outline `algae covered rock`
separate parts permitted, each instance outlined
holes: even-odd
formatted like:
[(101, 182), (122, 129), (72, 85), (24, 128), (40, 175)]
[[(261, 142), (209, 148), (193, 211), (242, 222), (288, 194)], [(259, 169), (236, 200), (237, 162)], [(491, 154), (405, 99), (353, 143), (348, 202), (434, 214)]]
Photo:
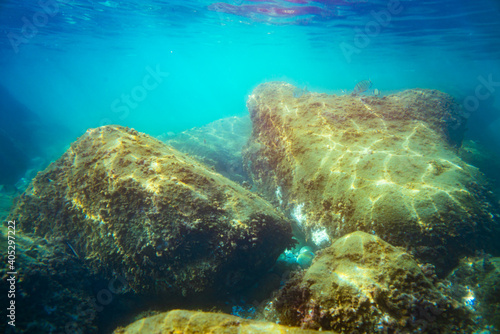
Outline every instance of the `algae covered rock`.
[(192, 296), (237, 290), (252, 282), (271, 267), (278, 256), (291, 242), (291, 226), (270, 204), (191, 158), (155, 139), (132, 129), (116, 126), (106, 126), (89, 130), (73, 144), (62, 157), (36, 176), (11, 213), (24, 233), (33, 233), (38, 236), (63, 237), (76, 255), (92, 269), (108, 278), (122, 276), (136, 293), (153, 293), (157, 295), (175, 295)]
[(307, 271), (296, 276), (282, 289), (273, 303), (282, 324), (307, 328), (334, 330), (347, 333), (466, 333), (473, 329), (473, 315), (467, 308), (449, 297), (441, 286), (437, 284), (435, 275), (425, 274), (410, 255), (375, 236), (362, 232), (354, 232), (336, 240), (334, 244), (320, 252), (312, 265)]
[(461, 300), (471, 308), (479, 313), (486, 324), (494, 326), (496, 328), (500, 328), (500, 258), (496, 257), (482, 256), (484, 257), (467, 257), (462, 259), (459, 266), (452, 271), (447, 277), (454, 291), (454, 296), (457, 300)]
[(320, 246), (328, 245), (328, 241), (357, 230), (375, 233), (392, 244), (408, 247), (423, 260), (433, 262), (440, 271), (451, 269), (461, 254), (483, 247), (499, 249), (495, 239), (499, 234), (497, 212), (488, 195), (482, 175), (476, 168), (464, 162), (457, 156), (456, 147), (460, 142), (465, 128), (459, 107), (450, 96), (435, 90), (416, 89), (382, 97), (344, 96), (310, 93), (297, 98), (293, 96), (294, 86), (279, 81), (259, 85), (249, 97), (247, 103), (253, 124), (252, 136), (244, 152), (245, 166), (259, 190), (268, 199), (290, 212), (308, 238)]
[[(15, 282), (15, 308), (14, 319), (7, 317), (8, 321), (15, 320), (15, 333), (45, 333), (64, 332), (65, 328), (78, 328), (87, 333), (97, 333), (96, 319), (99, 315), (94, 306), (97, 301), (89, 302), (94, 296), (92, 283), (99, 279), (86, 268), (79, 261), (71, 252), (65, 243), (34, 236), (28, 236), (18, 232), (15, 236), (15, 260), (13, 264), (14, 270), (4, 265), (0, 270), (1, 281), (0, 287), (5, 293), (0, 296), (0, 300), (3, 305), (10, 305), (10, 301), (7, 297), (11, 282)], [(1, 226), (0, 231), (0, 242), (7, 246), (7, 236), (12, 236), (6, 226)], [(0, 333), (14, 333), (11, 326), (5, 321), (0, 324)], [(3, 246), (0, 250), (0, 258), (4, 263), (8, 263), (8, 248)], [(12, 270), (18, 274), (12, 275)]]
[[(305, 330), (283, 326), (270, 322), (263, 322), (245, 319), (230, 315), (219, 313), (188, 311), (186, 310), (174, 310), (139, 320), (131, 324), (124, 328), (119, 328), (114, 331), (114, 334), (160, 333), (192, 334), (196, 333), (233, 334), (253, 334), (259, 333), (278, 334), (282, 333), (297, 334), (312, 334), (318, 332), (311, 330)], [(321, 332), (324, 333), (329, 333), (333, 334), (333, 332)]]

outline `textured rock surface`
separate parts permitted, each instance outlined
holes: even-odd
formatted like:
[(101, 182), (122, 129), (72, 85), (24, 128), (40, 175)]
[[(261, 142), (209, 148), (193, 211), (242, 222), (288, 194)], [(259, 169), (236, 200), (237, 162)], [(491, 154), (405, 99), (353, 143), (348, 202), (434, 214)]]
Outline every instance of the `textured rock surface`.
[[(200, 312), (181, 310), (175, 310), (139, 320), (131, 324), (124, 328), (119, 328), (113, 332), (116, 334), (156, 333), (169, 333), (184, 334), (207, 333), (220, 334), (224, 333), (231, 334), (246, 334), (263, 333), (276, 334), (280, 333), (299, 334), (307, 334), (318, 333), (317, 331), (300, 329), (281, 326), (271, 322), (262, 322), (244, 319), (238, 317), (220, 313)], [(332, 332), (321, 332), (324, 333), (334, 333)]]
[(500, 328), (500, 258), (490, 258), (487, 256), (482, 258), (464, 258), (459, 266), (446, 278), (451, 282), (456, 299), (461, 300), (465, 303), (472, 309), (476, 310), (482, 317), (486, 324), (493, 325), (496, 329)]
[(465, 163), (457, 156), (455, 146), (459, 144), (463, 133), (463, 124), (458, 107), (450, 97), (438, 91), (428, 90), (410, 90), (383, 97), (340, 96), (310, 93), (298, 98), (293, 97), (294, 86), (285, 83), (273, 82), (258, 86), (247, 101), (253, 125), (252, 137), (244, 152), (244, 162), (260, 192), (275, 203), (290, 211), (308, 237), (318, 244), (325, 240), (325, 234), (332, 239), (357, 230), (375, 233), (393, 244), (409, 247), (424, 261), (433, 261), (440, 271), (452, 268), (460, 255), (482, 247), (498, 248), (495, 238), (499, 235), (497, 214), (490, 201), (480, 172), (474, 167)]
[(375, 236), (362, 232), (354, 232), (339, 239), (331, 246), (321, 251), (317, 256), (312, 266), (304, 273), (298, 275), (283, 288), (273, 303), (282, 324), (307, 328), (334, 330), (347, 333), (473, 333), (473, 315), (467, 308), (447, 296), (444, 286), (437, 284), (436, 277), (431, 271), (426, 275), (412, 257), (400, 249), (394, 247)]
[[(78, 328), (87, 333), (97, 333), (96, 320), (98, 313), (90, 301), (93, 296), (92, 285), (97, 279), (90, 271), (82, 266), (79, 261), (64, 242), (24, 235), (18, 231), (15, 236), (15, 250), (16, 260), (14, 264), (16, 273), (16, 296), (15, 300), (16, 310), (15, 333), (45, 333), (64, 332), (64, 327), (71, 329)], [(6, 306), (11, 301), (6, 297), (10, 286), (6, 279), (12, 276), (6, 273), (10, 271), (7, 266), (1, 266), (0, 273), (1, 278), (0, 289), (5, 292), (0, 295), (0, 302)], [(7, 227), (1, 226), (0, 231), (0, 241), (3, 245), (7, 245)], [(8, 259), (7, 247), (0, 247), (0, 258), (3, 264), (8, 264)], [(7, 325), (7, 321), (3, 321), (0, 325), (0, 333), (11, 333), (12, 327)]]
[(173, 137), (165, 140), (165, 143), (184, 153), (187, 153), (209, 166), (214, 167), (217, 172), (230, 179), (237, 182), (250, 181), (248, 176), (244, 170), (241, 152), (243, 147), (249, 139), (251, 132), (251, 122), (248, 116), (244, 117), (231, 117), (218, 120), (204, 126), (184, 131)]
[(77, 255), (92, 269), (108, 278), (123, 276), (134, 291), (167, 295), (194, 296), (236, 290), (252, 282), (271, 267), (278, 256), (291, 242), (290, 224), (265, 201), (196, 161), (155, 139), (131, 129), (115, 126), (107, 126), (90, 130), (76, 141), (61, 158), (39, 173), (19, 200), (10, 216), (16, 219), (23, 232), (41, 236), (65, 238)]

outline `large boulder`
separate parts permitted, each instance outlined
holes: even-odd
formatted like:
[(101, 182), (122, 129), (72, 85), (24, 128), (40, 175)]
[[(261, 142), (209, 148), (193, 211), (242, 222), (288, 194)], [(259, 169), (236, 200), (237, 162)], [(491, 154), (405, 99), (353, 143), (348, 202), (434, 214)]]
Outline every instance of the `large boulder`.
[(329, 241), (353, 231), (360, 230), (377, 234), (390, 243), (410, 248), (420, 259), (433, 262), (440, 272), (451, 269), (461, 254), (481, 248), (498, 250), (498, 212), (491, 200), (482, 174), (474, 167), (464, 162), (457, 156), (456, 146), (460, 144), (464, 129), (460, 108), (449, 95), (433, 90), (414, 89), (383, 97), (351, 95), (340, 96), (314, 93), (305, 94), (298, 98), (293, 97), (294, 86), (279, 81), (259, 85), (250, 96), (247, 103), (253, 124), (252, 136), (244, 152), (244, 164), (259, 190), (269, 200), (289, 211), (308, 238), (320, 246), (327, 246)]
[(120, 275), (136, 293), (147, 293), (159, 296), (187, 296), (192, 298), (237, 290), (250, 284), (273, 265), (280, 253), (291, 244), (291, 228), (289, 222), (267, 202), (184, 154), (145, 134), (119, 126), (107, 126), (89, 130), (74, 143), (63, 156), (35, 177), (10, 214), (11, 220), (16, 219), (22, 232), (48, 238), (61, 237), (75, 255), (94, 271), (109, 279)]
[(272, 304), (282, 324), (307, 328), (333, 330), (346, 333), (470, 333), (475, 330), (474, 323), (474, 315), (466, 306), (450, 298), (443, 284), (438, 281), (431, 268), (423, 267), (424, 271), (410, 255), (375, 236), (362, 232), (354, 232), (339, 239), (331, 246), (321, 251), (310, 268), (305, 272), (297, 274), (280, 292)]
[[(162, 333), (192, 334), (199, 333), (254, 334), (279, 334), (283, 333), (294, 334), (313, 334), (319, 332), (312, 330), (304, 330), (297, 328), (292, 328), (280, 325), (270, 322), (264, 322), (244, 319), (234, 316), (221, 313), (202, 312), (183, 310), (173, 310), (171, 311), (138, 320), (125, 327), (121, 327), (115, 330), (114, 334)], [(327, 333), (333, 334), (333, 332), (320, 332)]]

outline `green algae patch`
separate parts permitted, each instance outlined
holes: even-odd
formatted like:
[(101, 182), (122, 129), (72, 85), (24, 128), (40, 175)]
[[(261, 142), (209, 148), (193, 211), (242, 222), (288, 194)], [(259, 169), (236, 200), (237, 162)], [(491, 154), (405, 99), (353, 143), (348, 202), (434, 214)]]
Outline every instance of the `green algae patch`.
[(61, 237), (71, 246), (72, 252), (94, 271), (110, 279), (120, 274), (135, 292), (192, 297), (215, 294), (220, 291), (233, 291), (247, 286), (269, 269), (282, 251), (291, 244), (291, 228), (289, 222), (267, 202), (186, 155), (149, 136), (131, 129), (118, 126), (106, 126), (89, 130), (73, 144), (62, 157), (36, 176), (26, 191), (19, 199), (10, 215), (11, 219), (16, 219), (22, 232), (48, 238)]
[(375, 236), (362, 232), (354, 232), (337, 240), (329, 247), (319, 252), (312, 265), (307, 271), (297, 274), (279, 293), (273, 302), (273, 306), (282, 324), (314, 329), (333, 330), (345, 333), (398, 333), (441, 333), (474, 332), (474, 315), (465, 306), (452, 299), (442, 284), (438, 282), (435, 273), (427, 267), (421, 267), (410, 255)]
[(356, 95), (333, 95), (310, 93), (297, 98), (293, 97), (294, 86), (280, 82), (272, 82), (258, 86), (249, 97), (247, 104), (253, 124), (252, 136), (244, 151), (244, 164), (262, 195), (291, 214), (309, 239), (322, 248), (336, 238), (357, 230), (374, 233), (390, 243), (410, 249), (422, 260), (433, 262), (441, 273), (452, 268), (461, 255), (482, 248), (499, 250), (495, 238), (499, 235), (496, 205), (490, 198), (485, 180), (477, 168), (466, 163), (456, 155), (465, 129), (465, 120), (461, 117), (460, 108), (450, 96), (436, 90), (414, 89), (382, 97), (368, 97)]

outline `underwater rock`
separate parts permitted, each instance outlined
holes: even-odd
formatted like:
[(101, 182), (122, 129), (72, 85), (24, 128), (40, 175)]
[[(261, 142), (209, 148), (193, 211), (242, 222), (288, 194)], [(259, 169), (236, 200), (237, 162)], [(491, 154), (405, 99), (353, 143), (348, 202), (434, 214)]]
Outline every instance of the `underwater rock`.
[(425, 275), (415, 260), (410, 255), (375, 236), (362, 232), (354, 232), (339, 239), (331, 246), (319, 252), (310, 268), (298, 274), (287, 283), (272, 303), (282, 324), (314, 329), (333, 330), (348, 333), (473, 333), (473, 314), (464, 306), (449, 297), (443, 289), (438, 289), (439, 284), (435, 284), (436, 275)]
[[(270, 322), (255, 321), (221, 313), (202, 312), (183, 310), (174, 310), (139, 320), (131, 324), (124, 328), (119, 328), (114, 331), (114, 334), (160, 333), (175, 333), (179, 334), (210, 333), (246, 334), (263, 333), (276, 334), (280, 333), (299, 334), (311, 334), (319, 332), (312, 330), (304, 330), (297, 328), (292, 328), (280, 325)], [(320, 332), (323, 333), (329, 333), (333, 334), (333, 332)]]
[(121, 276), (136, 293), (146, 293), (158, 296), (183, 296), (195, 299), (238, 290), (250, 284), (273, 265), (280, 253), (291, 244), (291, 228), (289, 222), (267, 202), (198, 162), (155, 139), (132, 129), (116, 126), (106, 126), (94, 129), (90, 129), (73, 144), (62, 157), (36, 176), (26, 191), (19, 199), (10, 216), (18, 221), (23, 232), (43, 237), (62, 237), (71, 245), (73, 250), (91, 269), (107, 278)]
[[(83, 333), (97, 333), (96, 321), (99, 315), (98, 309), (102, 306), (95, 299), (92, 283), (99, 279), (94, 274), (84, 267), (62, 240), (46, 239), (34, 236), (28, 236), (18, 231), (15, 235), (15, 260), (12, 264), (15, 270), (3, 265), (0, 269), (0, 289), (5, 292), (0, 295), (1, 305), (9, 305), (10, 300), (14, 300), (16, 312), (15, 319), (15, 333), (66, 333), (65, 329), (72, 331), (77, 328)], [(7, 293), (10, 288), (7, 278), (12, 278), (11, 271), (15, 271), (15, 298), (7, 298)], [(7, 239), (8, 231), (7, 226), (1, 226), (0, 231), (0, 241), (4, 245), (8, 244)], [(0, 247), (0, 258), (4, 264), (8, 264), (8, 254), (7, 247)], [(2, 321), (0, 328), (0, 333), (10, 333), (7, 328), (7, 321)]]
[(486, 255), (482, 257), (466, 257), (460, 261), (460, 265), (456, 268), (447, 276), (447, 280), (451, 282), (450, 286), (452, 287), (455, 299), (463, 301), (471, 309), (480, 314), (486, 325), (494, 326), (496, 328), (500, 328), (500, 257), (492, 258)]
[(382, 97), (340, 96), (312, 93), (297, 98), (293, 97), (294, 86), (279, 81), (259, 85), (249, 97), (247, 104), (253, 124), (252, 136), (244, 151), (244, 163), (257, 188), (264, 197), (288, 211), (309, 239), (322, 248), (330, 241), (353, 231), (360, 230), (376, 234), (392, 244), (407, 247), (423, 261), (435, 263), (440, 274), (454, 266), (461, 254), (485, 247), (498, 250), (498, 216), (494, 201), (487, 200), (488, 192), (481, 173), (474, 167), (463, 162), (456, 154), (456, 146), (460, 144), (465, 126), (459, 107), (450, 96), (435, 90), (414, 89)]
[(184, 131), (173, 137), (165, 140), (165, 143), (184, 153), (186, 153), (209, 166), (214, 167), (217, 172), (230, 179), (236, 182), (250, 181), (249, 176), (243, 168), (243, 161), (241, 153), (243, 147), (249, 139), (251, 132), (251, 122), (249, 116), (243, 117), (230, 117), (218, 120), (201, 127)]

